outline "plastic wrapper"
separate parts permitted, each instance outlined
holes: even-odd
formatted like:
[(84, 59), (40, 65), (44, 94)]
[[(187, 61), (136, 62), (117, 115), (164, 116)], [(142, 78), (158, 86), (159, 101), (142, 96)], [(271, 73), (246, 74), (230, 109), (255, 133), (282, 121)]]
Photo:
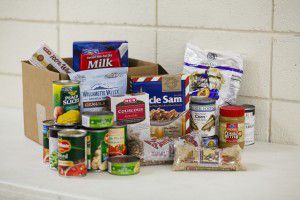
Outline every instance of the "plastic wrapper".
[(199, 141), (199, 139), (194, 137), (191, 135), (188, 140), (186, 138), (182, 138), (175, 142), (175, 153), (173, 167), (174, 172), (175, 171), (209, 170), (216, 171), (237, 171), (246, 170), (246, 168), (242, 165), (241, 160), (241, 148), (237, 145), (230, 147), (222, 149), (218, 148), (211, 148), (203, 147)]
[(187, 44), (185, 53), (184, 58), (184, 66), (183, 73), (190, 75), (190, 92), (191, 96), (200, 96), (206, 98), (212, 98), (216, 100), (216, 105), (218, 106), (223, 105), (227, 103), (232, 104), (236, 103), (237, 94), (240, 88), (241, 80), (243, 73), (243, 61), (242, 57), (238, 54), (230, 52), (225, 52), (209, 51), (203, 50), (191, 44)]

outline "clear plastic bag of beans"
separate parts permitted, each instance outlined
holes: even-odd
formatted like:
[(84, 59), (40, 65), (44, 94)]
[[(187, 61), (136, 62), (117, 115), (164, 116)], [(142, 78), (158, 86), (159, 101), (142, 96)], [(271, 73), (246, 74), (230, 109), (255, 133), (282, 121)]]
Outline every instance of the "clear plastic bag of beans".
[(237, 171), (246, 170), (246, 168), (242, 165), (241, 160), (241, 148), (237, 145), (230, 147), (222, 149), (218, 148), (209, 148), (203, 147), (197, 144), (196, 145), (188, 141), (183, 139), (179, 139), (179, 140), (175, 142), (175, 153), (173, 166), (173, 170), (176, 171), (208, 170), (217, 171)]

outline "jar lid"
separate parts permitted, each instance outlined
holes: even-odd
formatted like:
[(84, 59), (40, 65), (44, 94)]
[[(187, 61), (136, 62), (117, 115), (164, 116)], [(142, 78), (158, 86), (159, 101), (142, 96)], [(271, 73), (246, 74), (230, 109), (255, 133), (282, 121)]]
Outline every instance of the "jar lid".
[(220, 115), (227, 117), (243, 117), (245, 113), (245, 108), (241, 106), (222, 106), (220, 109)]

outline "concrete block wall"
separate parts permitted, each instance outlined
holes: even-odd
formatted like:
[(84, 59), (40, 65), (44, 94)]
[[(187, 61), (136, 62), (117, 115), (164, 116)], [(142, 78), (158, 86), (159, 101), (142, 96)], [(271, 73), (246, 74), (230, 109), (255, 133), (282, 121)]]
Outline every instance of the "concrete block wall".
[(245, 72), (238, 102), (243, 103), (248, 103), (256, 105), (256, 140), (288, 144), (300, 144), (300, 15), (300, 0), (250, 0), (246, 1), (236, 0), (125, 0), (42, 0), (0, 0), (0, 81), (1, 89), (0, 106), (22, 108), (21, 59), (27, 59), (39, 46), (43, 40), (63, 57), (72, 55), (72, 41), (77, 40), (104, 40), (125, 39), (129, 41), (129, 53), (131, 57), (160, 63), (171, 73), (177, 73), (182, 71), (184, 49), (187, 42), (191, 42), (204, 49), (229, 50), (241, 53), (245, 59)]

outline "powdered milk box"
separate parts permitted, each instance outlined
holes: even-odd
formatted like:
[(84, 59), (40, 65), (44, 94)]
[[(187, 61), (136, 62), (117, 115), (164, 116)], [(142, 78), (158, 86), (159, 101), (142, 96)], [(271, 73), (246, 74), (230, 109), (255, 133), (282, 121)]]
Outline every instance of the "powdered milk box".
[(174, 138), (187, 134), (190, 130), (189, 123), (189, 79), (188, 75), (163, 75), (161, 76), (151, 76), (135, 77), (131, 77), (131, 88), (133, 93), (141, 92), (145, 92), (149, 94), (149, 95), (151, 134), (152, 137), (161, 138), (165, 137)]

